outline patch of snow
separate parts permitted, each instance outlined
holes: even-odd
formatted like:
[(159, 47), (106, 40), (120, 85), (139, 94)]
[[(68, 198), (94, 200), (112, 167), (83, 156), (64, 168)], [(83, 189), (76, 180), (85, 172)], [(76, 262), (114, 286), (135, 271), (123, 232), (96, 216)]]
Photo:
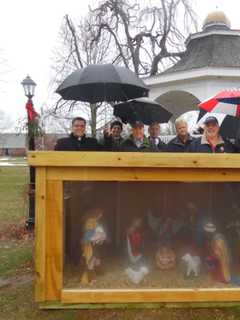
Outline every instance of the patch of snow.
[(19, 166), (26, 167), (27, 165), (28, 164), (20, 163), (16, 163), (4, 162), (0, 162), (0, 167), (15, 166)]

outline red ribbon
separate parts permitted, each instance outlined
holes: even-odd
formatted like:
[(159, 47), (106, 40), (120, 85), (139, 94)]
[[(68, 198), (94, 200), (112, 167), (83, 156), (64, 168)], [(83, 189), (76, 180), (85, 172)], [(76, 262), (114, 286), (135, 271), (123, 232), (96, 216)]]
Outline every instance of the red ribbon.
[(35, 118), (39, 116), (39, 115), (35, 110), (33, 104), (31, 100), (29, 100), (26, 105), (27, 113), (28, 113), (28, 117), (29, 121), (34, 121)]

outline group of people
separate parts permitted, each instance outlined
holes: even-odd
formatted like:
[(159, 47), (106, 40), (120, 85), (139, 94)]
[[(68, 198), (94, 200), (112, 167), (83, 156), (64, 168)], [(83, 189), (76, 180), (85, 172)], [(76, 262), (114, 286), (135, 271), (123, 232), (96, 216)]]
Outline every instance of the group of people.
[(188, 130), (188, 126), (186, 121), (182, 119), (176, 120), (175, 125), (177, 135), (170, 141), (166, 145), (160, 138), (160, 124), (156, 122), (149, 125), (148, 132), (148, 138), (145, 134), (144, 125), (141, 121), (137, 121), (131, 124), (132, 130), (131, 134), (125, 140), (122, 136), (123, 126), (122, 122), (117, 120), (112, 122), (109, 130), (104, 130), (103, 137), (100, 141), (94, 138), (86, 136), (86, 119), (79, 117), (77, 117), (72, 120), (72, 129), (69, 137), (59, 139), (56, 144), (55, 149), (57, 151), (106, 151), (141, 152), (193, 152), (216, 153), (234, 153), (240, 151), (238, 147), (229, 141), (222, 138), (220, 134), (220, 127), (217, 118), (213, 116), (206, 117), (204, 124), (204, 130), (202, 136), (197, 138), (191, 136)]

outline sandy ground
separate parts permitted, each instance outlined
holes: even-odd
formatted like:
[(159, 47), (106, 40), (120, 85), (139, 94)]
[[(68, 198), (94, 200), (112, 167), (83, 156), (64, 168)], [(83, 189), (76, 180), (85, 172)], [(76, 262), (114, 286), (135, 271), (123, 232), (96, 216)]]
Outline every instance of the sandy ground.
[(184, 266), (178, 263), (176, 268), (172, 270), (161, 271), (152, 265), (148, 264), (149, 272), (140, 284), (133, 284), (124, 272), (127, 266), (120, 257), (110, 257), (104, 259), (102, 264), (101, 269), (97, 275), (97, 283), (86, 286), (82, 286), (80, 283), (80, 269), (76, 267), (65, 266), (64, 279), (64, 286), (67, 288), (103, 288), (108, 289), (112, 288), (116, 289), (131, 288), (213, 288), (231, 287), (234, 285), (226, 285), (221, 283), (217, 283), (203, 267), (199, 277), (186, 278), (184, 274)]

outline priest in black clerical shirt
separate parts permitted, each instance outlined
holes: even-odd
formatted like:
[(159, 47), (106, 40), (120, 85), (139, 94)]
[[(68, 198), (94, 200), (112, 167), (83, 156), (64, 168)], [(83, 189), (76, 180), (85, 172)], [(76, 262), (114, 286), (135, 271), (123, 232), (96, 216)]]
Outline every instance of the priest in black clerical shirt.
[(57, 151), (99, 151), (100, 147), (96, 139), (90, 137), (86, 137), (86, 122), (85, 118), (77, 117), (72, 120), (72, 130), (71, 134), (67, 137), (59, 139), (56, 144), (55, 149)]

